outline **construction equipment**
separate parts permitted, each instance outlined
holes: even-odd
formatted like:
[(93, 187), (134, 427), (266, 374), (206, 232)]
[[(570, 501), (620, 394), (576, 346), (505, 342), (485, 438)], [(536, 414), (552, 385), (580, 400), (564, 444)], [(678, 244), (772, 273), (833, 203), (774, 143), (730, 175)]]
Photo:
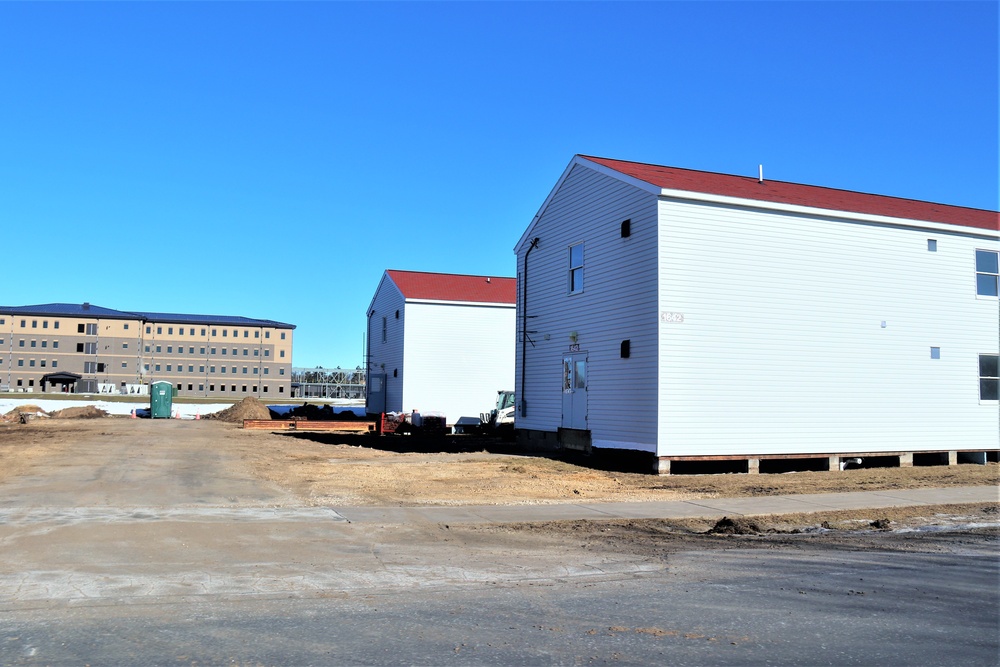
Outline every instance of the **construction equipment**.
[(509, 431), (513, 433), (515, 409), (515, 399), (513, 391), (503, 390), (499, 390), (498, 392), (495, 408), (489, 412), (480, 414), (481, 428), (483, 432), (504, 432)]

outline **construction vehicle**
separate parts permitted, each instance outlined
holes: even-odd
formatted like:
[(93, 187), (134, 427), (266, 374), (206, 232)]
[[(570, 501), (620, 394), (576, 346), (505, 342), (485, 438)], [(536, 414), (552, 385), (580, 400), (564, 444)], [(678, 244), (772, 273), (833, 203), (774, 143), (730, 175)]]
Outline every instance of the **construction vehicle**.
[(489, 413), (480, 413), (481, 430), (485, 433), (508, 434), (513, 435), (515, 408), (515, 399), (513, 391), (499, 390), (495, 406)]

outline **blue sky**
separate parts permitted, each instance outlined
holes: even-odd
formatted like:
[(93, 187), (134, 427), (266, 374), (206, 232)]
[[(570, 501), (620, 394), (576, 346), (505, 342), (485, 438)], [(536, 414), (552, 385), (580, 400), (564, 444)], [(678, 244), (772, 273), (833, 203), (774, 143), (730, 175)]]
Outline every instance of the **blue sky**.
[(2, 3), (0, 9), (0, 220), (5, 231), (0, 305), (87, 301), (116, 309), (238, 315), (295, 323), (295, 366), (360, 366), (365, 310), (385, 268), (513, 276), (513, 246), (575, 153), (753, 176), (761, 162), (768, 178), (997, 210), (998, 206), (998, 3), (992, 2), (333, 3)]

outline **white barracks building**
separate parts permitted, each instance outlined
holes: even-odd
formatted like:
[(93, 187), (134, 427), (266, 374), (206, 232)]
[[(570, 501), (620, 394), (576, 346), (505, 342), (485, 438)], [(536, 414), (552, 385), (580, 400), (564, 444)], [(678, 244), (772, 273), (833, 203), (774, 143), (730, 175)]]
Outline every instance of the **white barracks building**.
[(517, 244), (517, 292), (516, 426), (521, 444), (641, 454), (661, 473), (712, 463), (735, 470), (779, 470), (795, 464), (814, 469), (837, 468), (845, 457), (881, 457), (902, 465), (995, 460), (1000, 447), (998, 266), (1000, 215), (996, 212), (805, 185), (576, 155)]

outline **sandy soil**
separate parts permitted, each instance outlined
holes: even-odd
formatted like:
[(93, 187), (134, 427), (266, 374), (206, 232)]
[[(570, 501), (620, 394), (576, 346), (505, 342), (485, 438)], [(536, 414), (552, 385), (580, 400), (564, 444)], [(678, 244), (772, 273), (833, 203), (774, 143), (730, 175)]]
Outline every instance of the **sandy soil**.
[[(999, 464), (898, 468), (754, 475), (743, 474), (659, 476), (594, 469), (571, 461), (514, 454), (499, 441), (462, 439), (448, 441), (445, 446), (469, 451), (413, 451), (415, 441), (402, 436), (298, 435), (243, 430), (233, 424), (203, 421), (190, 423), (182, 432), (212, 448), (223, 447), (237, 454), (254, 476), (274, 483), (299, 497), (304, 505), (398, 505), (533, 504), (590, 501), (684, 500), (688, 499), (997, 484), (1000, 479)], [(129, 438), (145, 420), (109, 418), (89, 420), (37, 420), (26, 425), (0, 424), (0, 479), (22, 473), (35, 463), (55, 460), (79, 438)]]

